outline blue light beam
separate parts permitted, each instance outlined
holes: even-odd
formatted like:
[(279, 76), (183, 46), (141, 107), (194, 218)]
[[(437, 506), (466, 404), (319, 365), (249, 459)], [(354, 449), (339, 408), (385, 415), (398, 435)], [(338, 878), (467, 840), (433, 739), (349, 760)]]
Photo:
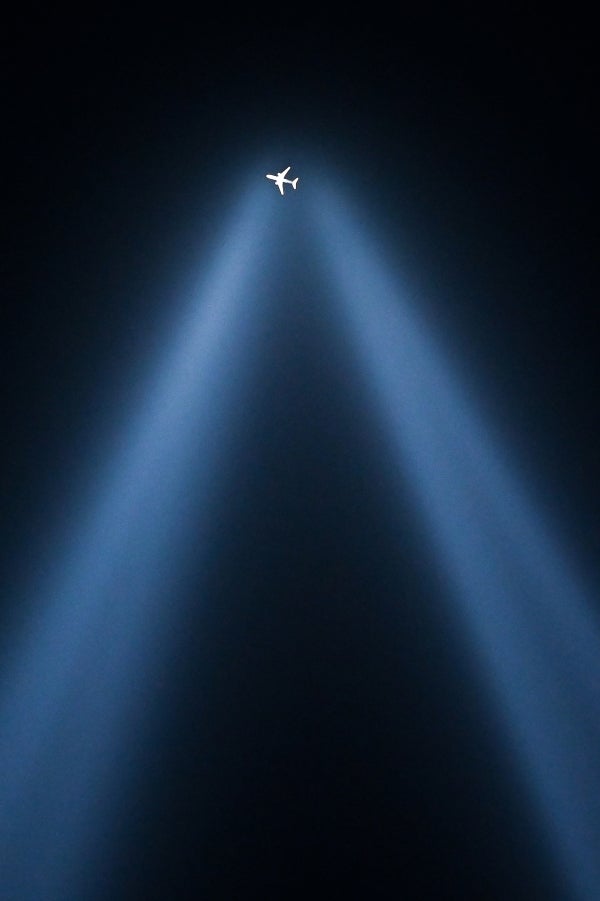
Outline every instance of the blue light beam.
[(111, 828), (134, 766), (138, 766), (152, 703), (153, 673), (162, 671), (186, 611), (170, 608), (186, 562), (202, 563), (202, 530), (208, 528), (210, 501), (218, 494), (224, 459), (232, 446), (232, 432), (243, 418), (252, 364), (252, 328), (259, 314), (260, 271), (264, 268), (269, 202), (259, 188), (249, 192), (226, 232), (219, 251), (186, 308), (173, 315), (180, 323), (166, 338), (164, 355), (148, 379), (145, 394), (100, 475), (89, 486), (80, 521), (74, 522), (69, 535), (56, 536), (55, 567), (28, 592), (26, 617), (12, 631), (4, 656), (0, 694), (0, 895), (8, 901), (63, 901), (103, 896), (99, 878), (112, 854)]
[(600, 885), (600, 644), (592, 591), (584, 584), (591, 578), (577, 574), (553, 528), (534, 508), (500, 449), (500, 442), (482, 417), (477, 404), (413, 308), (346, 206), (330, 191), (323, 189), (314, 212), (347, 332), (359, 362), (363, 382), (388, 447), (399, 489), (411, 492), (415, 510), (427, 530), (440, 573), (446, 581), (462, 626), (493, 702), (496, 718), (518, 765), (515, 771), (534, 805), (549, 850), (555, 859), (557, 880), (565, 880), (577, 901), (597, 901)]

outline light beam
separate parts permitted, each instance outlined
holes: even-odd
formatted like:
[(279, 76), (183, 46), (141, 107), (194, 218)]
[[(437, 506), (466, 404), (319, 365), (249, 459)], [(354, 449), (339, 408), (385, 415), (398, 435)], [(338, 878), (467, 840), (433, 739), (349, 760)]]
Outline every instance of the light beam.
[(207, 528), (212, 502), (222, 484), (223, 461), (242, 418), (252, 370), (252, 328), (260, 309), (258, 275), (264, 266), (269, 203), (257, 187), (246, 196), (225, 232), (220, 249), (186, 308), (172, 313), (177, 325), (167, 337), (163, 355), (149, 374), (141, 408), (132, 411), (127, 431), (118, 437), (104, 471), (94, 478), (80, 507), (84, 514), (67, 535), (55, 536), (55, 567), (21, 601), (28, 611), (9, 636), (3, 662), (0, 696), (0, 895), (10, 901), (58, 901), (103, 897), (100, 876), (111, 857), (111, 827), (134, 766), (143, 758), (144, 728), (153, 709), (152, 674), (172, 652), (178, 624), (186, 612), (172, 607), (175, 589), (194, 551), (194, 567), (202, 563), (202, 530)]
[(331, 190), (322, 187), (314, 213), (348, 338), (353, 346), (377, 423), (382, 426), (400, 490), (411, 492), (415, 511), (425, 526), (437, 564), (471, 650), (476, 659), (522, 782), (533, 800), (557, 866), (557, 881), (564, 879), (578, 901), (596, 901), (600, 884), (600, 643), (594, 595), (569, 560), (555, 529), (540, 515), (515, 474), (497, 436), (483, 419), (472, 393), (460, 380), (424, 321), (363, 232), (356, 218)]

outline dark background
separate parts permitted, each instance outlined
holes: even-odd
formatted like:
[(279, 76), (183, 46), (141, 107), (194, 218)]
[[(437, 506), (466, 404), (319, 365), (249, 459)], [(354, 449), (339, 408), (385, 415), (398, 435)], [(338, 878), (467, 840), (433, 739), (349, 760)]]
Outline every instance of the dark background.
[[(111, 385), (119, 383), (130, 356), (152, 341), (165, 296), (176, 296), (221, 217), (221, 197), (230, 172), (273, 147), (272, 172), (288, 164), (296, 142), (333, 169), (364, 204), (365, 219), (410, 272), (471, 367), (522, 461), (522, 475), (546, 500), (585, 563), (598, 556), (598, 404), (596, 171), (598, 158), (597, 49), (590, 19), (576, 11), (523, 13), (320, 12), (281, 6), (275, 13), (104, 8), (98, 12), (42, 11), (13, 16), (4, 29), (5, 260), (2, 305), (2, 569), (7, 578), (35, 544), (47, 509), (55, 509), (98, 425), (110, 415)], [(267, 439), (257, 427), (254, 452), (234, 476), (241, 503), (229, 516), (208, 577), (210, 603), (191, 632), (189, 653), (169, 682), (171, 718), (140, 782), (139, 806), (130, 811), (122, 860), (108, 878), (107, 898), (403, 897), (552, 898), (556, 886), (457, 650), (451, 649), (432, 610), (436, 591), (408, 521), (399, 544), (381, 512), (374, 447), (355, 429), (342, 366), (326, 365), (318, 398), (302, 398), (303, 417), (288, 417), (328, 349), (319, 321), (318, 291), (296, 261), (296, 288), (279, 314), (268, 393), (276, 432)], [(389, 628), (390, 598), (403, 598), (401, 637)], [(294, 304), (305, 304), (301, 327), (294, 315)]]

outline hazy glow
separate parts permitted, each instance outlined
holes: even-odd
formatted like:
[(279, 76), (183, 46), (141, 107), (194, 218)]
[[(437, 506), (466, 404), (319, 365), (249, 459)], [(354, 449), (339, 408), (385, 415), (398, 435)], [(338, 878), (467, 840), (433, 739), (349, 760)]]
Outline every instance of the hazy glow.
[(344, 325), (355, 348), (367, 388), (385, 432), (402, 491), (411, 490), (415, 507), (430, 535), (433, 551), (473, 653), (477, 656), (520, 776), (536, 805), (560, 872), (579, 899), (597, 899), (600, 881), (600, 644), (592, 597), (574, 571), (548, 523), (538, 514), (508, 464), (497, 437), (483, 421), (466, 386), (462, 385), (429, 330), (364, 235), (356, 217), (330, 191), (322, 189), (315, 212), (335, 291), (339, 294)]
[[(132, 771), (143, 757), (144, 727), (153, 711), (152, 675), (172, 650), (177, 625), (186, 614), (176, 604), (177, 586), (194, 547), (196, 568), (203, 552), (202, 530), (209, 527), (212, 500), (219, 492), (220, 461), (230, 448), (253, 370), (252, 323), (261, 316), (257, 285), (267, 250), (278, 249), (267, 233), (272, 196), (261, 181), (226, 230), (222, 248), (186, 309), (174, 313), (175, 330), (165, 339), (164, 355), (149, 376), (143, 399), (82, 503), (84, 514), (67, 535), (56, 535), (55, 567), (24, 601), (24, 623), (11, 635), (4, 656), (0, 694), (0, 895), (12, 901), (61, 901), (105, 898), (100, 877), (112, 850), (114, 819)], [(518, 772), (540, 814), (548, 842), (577, 899), (595, 901), (600, 883), (600, 643), (590, 598), (546, 520), (537, 513), (468, 391), (352, 216), (322, 185), (314, 198), (314, 222), (340, 301), (340, 326), (353, 346), (377, 419), (382, 423), (401, 490), (412, 490), (415, 510), (425, 525), (461, 631), (479, 665)]]
[(27, 626), (11, 637), (3, 668), (0, 698), (0, 846), (2, 850), (0, 896), (18, 901), (63, 901), (104, 896), (96, 881), (110, 845), (111, 818), (144, 742), (142, 727), (152, 706), (152, 674), (169, 650), (169, 636), (184, 613), (171, 607), (182, 566), (194, 548), (194, 566), (203, 553), (198, 515), (218, 490), (219, 463), (244, 403), (244, 391), (253, 367), (250, 322), (258, 315), (257, 276), (265, 258), (268, 207), (263, 184), (246, 197), (225, 232), (220, 250), (185, 309), (172, 312), (177, 327), (165, 339), (164, 355), (149, 378), (142, 407), (132, 412), (130, 429), (120, 437), (103, 473), (90, 486), (85, 519), (74, 524), (72, 534), (56, 537), (56, 567), (25, 601), (28, 606)]

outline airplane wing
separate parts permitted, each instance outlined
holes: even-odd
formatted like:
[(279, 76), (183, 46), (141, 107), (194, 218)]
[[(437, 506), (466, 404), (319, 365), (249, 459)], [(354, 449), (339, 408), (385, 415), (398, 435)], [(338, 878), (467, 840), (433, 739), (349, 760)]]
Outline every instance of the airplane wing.
[(278, 182), (277, 185), (282, 195), (284, 194), (284, 189), (283, 184), (282, 182)]
[(291, 166), (289, 166), (281, 173), (279, 174), (283, 176), (284, 178), (290, 170)]

